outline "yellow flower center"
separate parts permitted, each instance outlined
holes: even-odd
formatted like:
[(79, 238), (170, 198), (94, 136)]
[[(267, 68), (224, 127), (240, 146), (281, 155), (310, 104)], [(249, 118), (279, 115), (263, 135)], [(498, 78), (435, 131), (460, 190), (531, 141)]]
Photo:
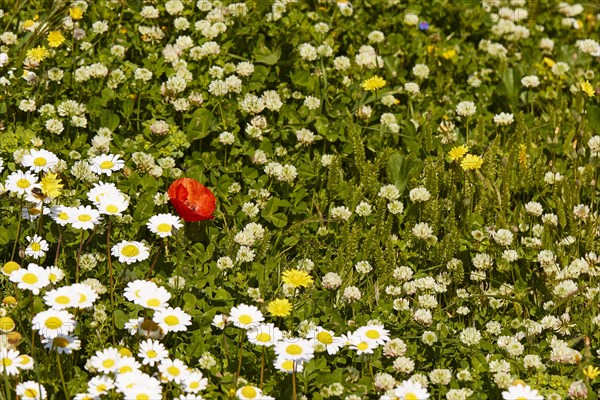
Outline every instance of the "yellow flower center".
[(41, 250), (41, 246), (40, 243), (36, 242), (32, 243), (31, 243), (30, 247), (32, 251), (37, 252)]
[(60, 295), (61, 296), (57, 296), (55, 300), (56, 303), (64, 305), (70, 303), (70, 299), (68, 296)]
[(283, 369), (287, 371), (292, 371), (294, 367), (294, 362), (291, 360), (285, 360), (281, 365), (282, 369)]
[(199, 382), (195, 381), (188, 384), (188, 385), (191, 389), (195, 389), (199, 387), (200, 386)]
[(167, 368), (168, 373), (174, 376), (178, 376), (180, 374), (180, 370), (176, 367), (175, 366), (171, 366)]
[(29, 180), (23, 178), (17, 181), (16, 184), (19, 188), (24, 189), (28, 188), (31, 184), (29, 181)]
[(257, 396), (257, 392), (255, 388), (251, 386), (247, 385), (248, 386), (244, 386), (241, 390), (241, 394), (245, 397), (249, 398), (253, 398)]
[(100, 164), (100, 168), (103, 169), (111, 169), (114, 165), (114, 163), (112, 161), (106, 160)]
[(169, 316), (167, 316), (164, 320), (165, 323), (170, 326), (174, 326), (178, 324), (179, 324), (179, 319), (177, 316), (171, 315)]
[(47, 160), (45, 158), (41, 157), (38, 157), (34, 159), (33, 164), (34, 165), (38, 167), (42, 167), (46, 165), (47, 164)]
[(135, 400), (150, 400), (150, 397), (146, 394), (139, 394), (137, 395)]
[(413, 393), (408, 393), (404, 395), (404, 399), (407, 400), (418, 400), (418, 397)]
[(3, 365), (5, 367), (11, 366), (13, 362), (12, 361), (12, 360), (6, 357), (6, 358), (1, 359), (1, 365)]
[(171, 230), (171, 225), (166, 223), (162, 223), (157, 226), (158, 233), (159, 232), (170, 232)]
[(316, 339), (323, 344), (328, 345), (333, 343), (333, 337), (330, 333), (322, 331), (323, 332), (319, 332), (316, 336)]
[(63, 324), (62, 320), (60, 318), (56, 317), (49, 317), (45, 322), (45, 324), (46, 328), (51, 329), (56, 329), (60, 328)]
[(18, 362), (22, 365), (26, 365), (30, 362), (31, 358), (29, 356), (25, 355), (21, 355), (20, 358), (20, 362)]
[(79, 297), (79, 303), (81, 304), (85, 302), (86, 300), (87, 302), (87, 296), (83, 295), (85, 294), (80, 294)]
[(155, 358), (157, 355), (156, 351), (152, 350), (148, 350), (150, 351), (147, 351), (146, 356), (147, 354), (147, 357), (151, 358)]
[(115, 205), (111, 204), (106, 207), (106, 211), (112, 213), (117, 213), (118, 211), (118, 207)]
[(134, 370), (131, 368), (132, 367), (127, 365), (122, 367), (119, 370), (120, 373), (124, 373), (131, 372)]
[(107, 368), (111, 368), (115, 365), (115, 361), (112, 359), (107, 359), (102, 362), (103, 367)]
[(152, 298), (147, 301), (147, 306), (150, 307), (158, 307), (160, 304), (160, 300), (156, 298)]
[(367, 350), (369, 347), (369, 346), (366, 342), (362, 342), (358, 344), (357, 347), (358, 350), (363, 351)]
[(291, 344), (286, 348), (286, 352), (291, 355), (298, 355), (302, 354), (302, 347), (299, 345), (295, 344)]
[(22, 278), (22, 281), (28, 284), (32, 285), (38, 282), (38, 278), (35, 274), (28, 272), (29, 273), (25, 273)]
[(38, 393), (35, 389), (31, 388), (27, 388), (24, 392), (24, 395), (25, 397), (36, 398), (38, 397)]
[(82, 222), (87, 222), (91, 220), (92, 218), (92, 216), (87, 214), (83, 214), (78, 216), (78, 220)]
[(132, 244), (128, 244), (123, 247), (123, 248), (121, 252), (124, 256), (129, 257), (134, 257), (140, 254), (140, 252), (137, 246)]
[(253, 322), (253, 318), (250, 315), (244, 314), (239, 317), (239, 322), (242, 324), (247, 325)]
[(107, 388), (105, 384), (99, 384), (96, 388), (97, 391), (103, 393), (101, 392), (106, 392), (107, 390)]
[(64, 221), (68, 220), (68, 218), (69, 218), (67, 213), (63, 211), (58, 214), (57, 218)]
[(371, 330), (366, 331), (365, 336), (369, 338), (370, 339), (379, 339), (380, 337), (380, 333), (376, 330), (371, 329)]
[(256, 336), (256, 340), (259, 342), (268, 342), (271, 340), (271, 336), (267, 333), (263, 332)]
[(63, 337), (58, 337), (54, 339), (53, 342), (54, 347), (58, 347), (63, 348), (67, 347), (69, 344), (69, 340)]

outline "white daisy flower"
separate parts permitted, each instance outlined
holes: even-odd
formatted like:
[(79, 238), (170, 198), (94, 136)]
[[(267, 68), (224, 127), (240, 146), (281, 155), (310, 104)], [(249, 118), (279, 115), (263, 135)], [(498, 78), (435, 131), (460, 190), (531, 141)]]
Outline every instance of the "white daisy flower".
[(181, 360), (177, 359), (172, 360), (170, 359), (163, 359), (158, 366), (158, 369), (162, 377), (170, 382), (174, 382), (180, 385), (182, 381), (188, 374), (188, 367)]
[(5, 347), (0, 347), (0, 373), (8, 375), (17, 375), (19, 372), (18, 363), (19, 351), (12, 349), (8, 349)]
[(17, 170), (9, 175), (6, 180), (5, 185), (5, 189), (14, 194), (22, 195), (30, 192), (31, 188), (38, 183), (38, 176), (28, 171), (24, 172), (20, 170)]
[(430, 396), (425, 388), (418, 382), (407, 381), (403, 381), (394, 391), (394, 395), (398, 398), (404, 400), (408, 399), (415, 400), (427, 400)]
[(81, 342), (76, 336), (72, 335), (59, 335), (53, 339), (43, 338), (41, 341), (45, 348), (49, 350), (56, 350), (60, 354), (71, 354), (75, 350), (79, 350), (81, 347)]
[(30, 263), (27, 268), (21, 268), (12, 272), (10, 276), (10, 281), (16, 283), (20, 289), (24, 289), (31, 290), (34, 295), (38, 295), (41, 289), (50, 284), (48, 271), (44, 268), (36, 264)]
[(51, 266), (46, 269), (48, 272), (49, 281), (53, 284), (55, 284), (61, 281), (64, 277), (65, 276), (64, 271), (59, 268), (54, 266)]
[(95, 397), (99, 397), (108, 393), (111, 389), (115, 387), (115, 383), (113, 379), (107, 375), (103, 375), (101, 376), (96, 376), (91, 378), (88, 382), (88, 393)]
[(314, 349), (312, 343), (308, 340), (297, 338), (287, 338), (275, 344), (275, 353), (280, 357), (295, 361), (307, 361), (313, 358), (314, 354)]
[(251, 328), (246, 331), (248, 339), (251, 343), (256, 345), (263, 346), (273, 346), (277, 342), (283, 339), (283, 334), (274, 324), (270, 323), (268, 324), (260, 324)]
[(342, 346), (342, 342), (341, 339), (335, 336), (334, 332), (325, 329), (319, 326), (315, 328), (310, 330), (307, 335), (307, 339), (311, 340), (316, 349), (320, 347), (324, 348), (328, 354), (332, 355), (337, 353)]
[(72, 316), (69, 312), (62, 310), (56, 310), (50, 309), (36, 314), (32, 320), (32, 326), (34, 330), (38, 330), (40, 335), (52, 340), (60, 335), (65, 335), (71, 332), (75, 329), (76, 323)]
[(51, 209), (51, 216), (57, 224), (63, 226), (67, 225), (72, 218), (75, 208), (61, 205), (57, 205)]
[(234, 326), (240, 328), (247, 329), (251, 328), (264, 320), (264, 318), (262, 314), (257, 307), (251, 305), (249, 306), (245, 304), (240, 304), (240, 305), (231, 309), (230, 314), (229, 320), (233, 322)]
[(502, 396), (504, 400), (518, 400), (522, 399), (527, 400), (543, 400), (543, 396), (539, 395), (538, 390), (533, 390), (530, 386), (519, 383), (519, 384), (508, 387), (508, 391), (503, 391)]
[(141, 301), (142, 297), (142, 293), (147, 292), (151, 292), (157, 290), (158, 286), (154, 282), (150, 281), (140, 280), (136, 280), (128, 283), (125, 289), (124, 293), (124, 297), (129, 301), (139, 304), (138, 301)]
[(25, 251), (26, 256), (32, 257), (35, 259), (37, 259), (45, 256), (45, 252), (49, 250), (49, 243), (40, 236), (36, 234), (33, 237), (27, 236), (26, 239), (29, 243)]
[(197, 393), (207, 388), (208, 381), (203, 375), (201, 371), (197, 370), (191, 370), (182, 380), (183, 390), (189, 393)]
[(46, 305), (56, 310), (60, 310), (68, 308), (73, 307), (77, 304), (77, 297), (75, 293), (73, 293), (71, 288), (67, 286), (65, 286), (46, 292), (43, 298)]
[(134, 241), (122, 241), (112, 247), (111, 254), (119, 259), (119, 262), (124, 263), (130, 264), (141, 261), (146, 260), (149, 256), (149, 251), (146, 245), (140, 242)]
[(383, 345), (390, 340), (389, 333), (390, 332), (380, 325), (368, 325), (358, 328), (354, 334), (354, 335), (362, 338), (366, 340), (370, 340), (375, 342), (379, 345)]
[(100, 201), (97, 205), (98, 209), (101, 214), (113, 215), (117, 215), (121, 216), (123, 211), (127, 209), (129, 202), (124, 195), (120, 194), (109, 194), (100, 197)]
[(112, 173), (122, 169), (124, 166), (124, 161), (120, 159), (120, 155), (107, 154), (109, 155), (100, 155), (95, 157), (90, 160), (91, 169), (94, 173), (99, 174), (105, 174), (110, 177)]
[(242, 400), (257, 399), (264, 399), (264, 397), (261, 389), (258, 388), (250, 385), (246, 385), (241, 388), (237, 390), (236, 394), (238, 398), (238, 399)]
[(42, 400), (47, 398), (47, 394), (46, 390), (43, 385), (37, 382), (29, 380), (18, 384), (16, 388), (16, 393), (18, 397), (22, 400)]
[(155, 289), (146, 291), (142, 291), (139, 298), (134, 299), (134, 303), (146, 308), (154, 309), (155, 310), (166, 307), (168, 306), (168, 302), (171, 297), (171, 295), (167, 290), (162, 287), (156, 287)]
[(96, 205), (100, 205), (100, 201), (103, 196), (114, 195), (123, 195), (123, 193), (112, 183), (97, 182), (99, 183), (94, 183), (94, 187), (88, 191), (87, 196), (89, 201), (90, 201)]
[(57, 164), (59, 160), (57, 156), (53, 153), (43, 149), (38, 150), (32, 149), (28, 154), (24, 156), (21, 163), (23, 167), (26, 167), (35, 172), (46, 172), (53, 168)]
[(131, 373), (135, 371), (139, 371), (141, 365), (134, 357), (128, 356), (122, 356), (118, 362), (117, 367), (115, 372), (118, 374), (126, 374)]
[(75, 307), (80, 309), (92, 307), (94, 302), (98, 299), (98, 294), (89, 286), (85, 284), (77, 283), (69, 286), (72, 292), (77, 298)]
[(183, 226), (179, 217), (168, 213), (166, 214), (159, 214), (152, 217), (150, 219), (146, 224), (149, 230), (157, 235), (162, 238), (167, 237), (172, 235), (174, 229), (181, 229)]
[(145, 341), (140, 342), (138, 355), (142, 360), (142, 365), (148, 365), (152, 367), (157, 363), (165, 359), (169, 356), (168, 352), (162, 343), (158, 341), (150, 339), (146, 339)]
[(80, 206), (77, 208), (75, 208), (70, 216), (70, 223), (73, 228), (77, 229), (81, 229), (88, 230), (93, 229), (95, 225), (100, 223), (100, 215), (99, 211), (89, 206)]
[(34, 362), (33, 358), (28, 355), (22, 354), (18, 356), (17, 360), (18, 368), (21, 370), (33, 370), (34, 366)]
[(105, 349), (96, 351), (95, 355), (90, 358), (89, 363), (91, 367), (100, 372), (107, 374), (116, 371), (118, 363), (121, 357), (121, 355), (116, 347), (110, 347)]
[(377, 342), (363, 338), (362, 336), (353, 334), (350, 338), (350, 342), (349, 347), (357, 352), (358, 355), (365, 354), (372, 354), (373, 352), (378, 346)]
[(167, 307), (168, 308), (163, 308), (156, 311), (153, 317), (153, 321), (156, 322), (165, 333), (172, 332), (185, 331), (187, 330), (187, 326), (191, 325), (191, 316), (183, 311), (178, 307), (177, 308)]
[(300, 372), (303, 371), (303, 361), (294, 361), (286, 357), (277, 357), (274, 363), (275, 368), (280, 371), (287, 373), (293, 373), (294, 364), (295, 362), (295, 366), (296, 372)]

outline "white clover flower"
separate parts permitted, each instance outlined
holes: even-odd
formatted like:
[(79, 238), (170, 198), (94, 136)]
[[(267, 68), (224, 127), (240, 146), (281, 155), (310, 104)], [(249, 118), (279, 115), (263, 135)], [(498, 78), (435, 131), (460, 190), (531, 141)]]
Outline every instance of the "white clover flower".
[(473, 116), (476, 112), (476, 108), (475, 104), (471, 101), (461, 101), (456, 107), (456, 112), (459, 116), (468, 117)]

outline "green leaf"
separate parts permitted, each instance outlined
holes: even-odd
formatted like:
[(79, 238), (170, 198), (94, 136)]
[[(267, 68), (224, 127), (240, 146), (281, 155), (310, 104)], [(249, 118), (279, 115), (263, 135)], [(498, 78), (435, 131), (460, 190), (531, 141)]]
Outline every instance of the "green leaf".
[(122, 310), (116, 309), (113, 314), (116, 326), (120, 329), (123, 329), (125, 324), (129, 319), (129, 318)]
[(588, 126), (597, 133), (600, 133), (600, 107), (589, 104), (587, 108), (588, 122)]
[(288, 222), (288, 219), (286, 215), (281, 213), (272, 214), (268, 214), (264, 215), (261, 211), (261, 214), (265, 220), (272, 223), (275, 227), (280, 228), (282, 228), (286, 226)]
[(123, 101), (123, 116), (127, 118), (130, 117), (133, 112), (134, 106), (135, 104), (133, 100), (128, 98)]
[(185, 128), (185, 133), (187, 134), (187, 138), (189, 142), (207, 137), (209, 135), (211, 126), (215, 120), (214, 114), (208, 109), (203, 108), (197, 110), (193, 113), (192, 118), (190, 122)]

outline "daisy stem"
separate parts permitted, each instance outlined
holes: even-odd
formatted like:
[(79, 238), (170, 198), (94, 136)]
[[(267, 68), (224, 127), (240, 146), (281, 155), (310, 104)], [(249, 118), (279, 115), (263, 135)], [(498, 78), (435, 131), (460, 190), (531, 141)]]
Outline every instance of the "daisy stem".
[(62, 240), (62, 229), (59, 225), (58, 230), (59, 228), (59, 237), (57, 243), (56, 256), (55, 254), (54, 265), (56, 266), (58, 265), (58, 261), (59, 257), (61, 244)]
[(77, 253), (76, 266), (76, 282), (77, 284), (79, 280), (80, 266), (80, 260), (84, 242), (84, 230), (82, 229), (80, 244), (79, 249)]
[[(29, 291), (29, 296), (31, 311), (31, 317), (33, 318), (35, 314), (34, 307), (34, 305), (32, 291)], [(33, 354), (35, 347), (35, 331), (33, 328), (32, 330), (31, 344), (31, 348), (32, 354)]]
[(113, 269), (111, 257), (110, 237), (111, 233), (111, 226), (112, 222), (109, 218), (107, 229), (107, 260), (109, 269), (110, 285), (110, 301), (111, 305), (112, 315), (111, 321), (113, 326), (112, 332), (112, 341), (115, 345), (115, 338), (114, 334), (115, 330), (115, 324), (114, 301), (114, 284)]
[(296, 379), (296, 361), (293, 361), (292, 380), (292, 391), (293, 389), (292, 396), (292, 400), (297, 400), (297, 396)]
[(18, 243), (21, 230), (21, 227), (22, 219), (20, 215), (22, 207), (22, 203), (20, 200), (19, 205), (19, 218), (18, 223), (17, 232), (15, 240), (13, 247), (11, 258), (11, 261), (14, 261), (15, 253), (16, 253), (17, 243)]
[(239, 336), (239, 343), (238, 348), (239, 356), (237, 369), (236, 374), (236, 385), (237, 385), (241, 370), (243, 358), (243, 330), (241, 330)]
[(260, 379), (260, 388), (262, 391), (263, 387), (264, 377), (265, 359), (265, 346), (262, 346), (261, 366)]
[(147, 273), (145, 277), (147, 279), (149, 278), (157, 262), (162, 246), (160, 244), (157, 251), (157, 252), (152, 263), (150, 268)]
[(70, 397), (68, 391), (67, 386), (65, 381), (59, 352), (58, 351), (56, 352), (57, 358), (57, 363), (58, 367), (59, 375), (61, 379), (62, 386), (65, 397), (65, 398), (69, 398)]

